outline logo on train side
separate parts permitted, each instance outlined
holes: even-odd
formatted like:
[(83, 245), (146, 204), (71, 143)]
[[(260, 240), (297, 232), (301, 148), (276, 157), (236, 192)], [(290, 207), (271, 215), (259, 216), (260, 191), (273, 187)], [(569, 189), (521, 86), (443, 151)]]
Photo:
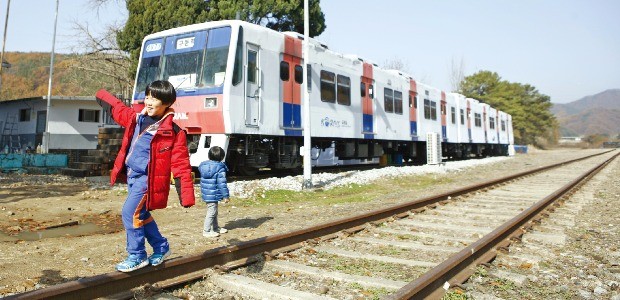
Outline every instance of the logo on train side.
[(175, 111), (173, 120), (186, 120), (188, 119), (187, 112), (176, 112)]
[(345, 120), (336, 120), (328, 117), (324, 117), (326, 118), (321, 119), (320, 124), (321, 122), (321, 126), (326, 127), (345, 128), (346, 128), (350, 127), (347, 121)]

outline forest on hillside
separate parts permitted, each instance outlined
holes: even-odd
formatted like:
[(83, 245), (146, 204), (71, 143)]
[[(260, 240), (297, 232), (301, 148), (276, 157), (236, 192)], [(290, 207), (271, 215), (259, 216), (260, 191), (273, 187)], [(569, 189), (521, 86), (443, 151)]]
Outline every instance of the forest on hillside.
[[(89, 54), (55, 54), (54, 63), (51, 94), (55, 96), (93, 96), (98, 89), (105, 88), (128, 96), (130, 92), (130, 85), (125, 81), (120, 81), (112, 74), (106, 76), (106, 69), (114, 67), (114, 60), (98, 60), (97, 64), (89, 64)], [(50, 53), (22, 52), (6, 52), (4, 56), (4, 61), (9, 63), (11, 67), (4, 66), (2, 70), (2, 84), (0, 88), (0, 101), (43, 96), (48, 95), (49, 73), (51, 57)]]

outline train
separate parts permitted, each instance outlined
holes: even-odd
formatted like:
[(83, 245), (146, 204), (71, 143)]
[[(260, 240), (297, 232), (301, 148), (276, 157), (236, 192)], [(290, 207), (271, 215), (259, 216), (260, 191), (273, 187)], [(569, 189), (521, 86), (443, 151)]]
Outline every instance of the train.
[[(303, 35), (295, 32), (278, 32), (262, 26), (238, 20), (223, 20), (183, 26), (148, 35), (143, 40), (132, 98), (132, 107), (138, 112), (144, 107), (145, 87), (154, 80), (168, 80), (176, 87), (177, 100), (173, 106), (175, 122), (187, 132), (191, 166), (196, 167), (207, 158), (211, 146), (221, 146), (226, 152), (226, 163), (233, 172), (251, 176), (261, 169), (286, 170), (301, 168), (303, 161), (300, 149), (303, 145), (304, 125), (302, 112), (305, 105), (309, 105), (312, 165), (319, 166), (383, 163), (389, 158), (394, 162), (428, 162), (431, 157), (458, 159), (476, 156), (509, 155), (514, 142), (511, 115), (482, 102), (457, 93), (445, 92), (416, 80), (402, 71), (385, 69), (357, 55), (346, 55), (330, 50), (327, 45), (313, 38), (308, 39), (308, 62), (303, 61)], [(303, 101), (303, 83), (308, 87), (309, 101)], [(304, 63), (307, 67), (307, 79), (303, 75)]]

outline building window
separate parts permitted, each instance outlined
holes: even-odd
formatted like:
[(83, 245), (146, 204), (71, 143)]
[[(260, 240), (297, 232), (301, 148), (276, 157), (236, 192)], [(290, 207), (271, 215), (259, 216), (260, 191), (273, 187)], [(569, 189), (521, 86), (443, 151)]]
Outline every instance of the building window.
[(19, 114), (19, 121), (22, 122), (28, 122), (30, 121), (31, 109), (29, 108), (27, 109), (20, 109)]
[(335, 79), (335, 75), (334, 73), (322, 70), (321, 73), (321, 101), (326, 102), (334, 103), (336, 99), (335, 86), (336, 88)]
[(78, 122), (96, 122), (98, 123), (100, 119), (100, 111), (98, 110), (80, 109), (79, 112)]

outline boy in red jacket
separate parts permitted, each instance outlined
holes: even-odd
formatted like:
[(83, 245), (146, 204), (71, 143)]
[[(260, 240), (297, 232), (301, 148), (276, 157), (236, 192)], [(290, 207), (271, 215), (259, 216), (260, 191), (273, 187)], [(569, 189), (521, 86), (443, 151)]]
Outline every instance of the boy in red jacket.
[[(111, 94), (104, 90), (97, 91), (96, 97), (99, 104), (105, 109), (110, 109), (113, 119), (120, 125), (126, 128), (121, 147), (110, 176), (112, 185), (122, 176), (127, 178), (128, 194), (122, 209), (122, 219), (127, 235), (127, 246), (128, 258), (116, 266), (117, 271), (128, 272), (150, 265), (160, 265), (171, 253), (167, 239), (162, 236), (150, 212), (152, 210), (166, 207), (170, 188), (170, 176), (172, 172), (182, 207), (192, 207), (195, 203), (195, 198), (185, 131), (173, 122), (174, 112), (170, 106), (176, 101), (176, 91), (169, 81), (155, 81), (146, 87), (145, 107), (141, 113), (136, 113)], [(147, 258), (145, 239), (153, 247), (153, 254)]]

